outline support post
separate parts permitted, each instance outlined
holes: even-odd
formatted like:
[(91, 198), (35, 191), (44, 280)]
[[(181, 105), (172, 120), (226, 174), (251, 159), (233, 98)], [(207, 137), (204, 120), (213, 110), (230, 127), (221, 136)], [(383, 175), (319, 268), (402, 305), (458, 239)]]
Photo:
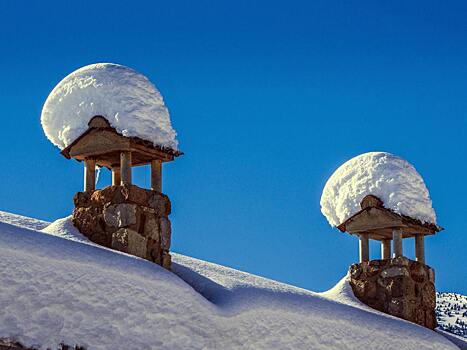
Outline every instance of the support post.
[(359, 253), (360, 263), (369, 261), (369, 235), (367, 234), (360, 234), (359, 237)]
[(131, 170), (132, 163), (131, 156), (131, 152), (127, 151), (125, 151), (120, 153), (120, 164), (121, 178), (121, 182), (122, 186), (124, 184), (131, 185), (132, 179), (132, 168)]
[(425, 263), (425, 258), (424, 239), (424, 235), (422, 234), (417, 234), (415, 237), (415, 243), (416, 261), (423, 263), (424, 265)]
[(95, 184), (96, 174), (95, 169), (96, 163), (95, 159), (85, 159), (84, 164), (85, 164), (84, 171), (84, 191), (94, 191), (95, 189)]
[(402, 237), (402, 230), (398, 229), (393, 229), (393, 257), (395, 258), (403, 256)]
[(121, 178), (120, 167), (116, 166), (114, 167), (112, 167), (112, 185), (115, 186), (120, 186), (121, 184)]
[(162, 192), (162, 161), (157, 159), (151, 161), (151, 189), (155, 191)]
[(390, 259), (391, 257), (391, 240), (389, 239), (383, 239), (381, 242), (381, 257), (383, 260)]

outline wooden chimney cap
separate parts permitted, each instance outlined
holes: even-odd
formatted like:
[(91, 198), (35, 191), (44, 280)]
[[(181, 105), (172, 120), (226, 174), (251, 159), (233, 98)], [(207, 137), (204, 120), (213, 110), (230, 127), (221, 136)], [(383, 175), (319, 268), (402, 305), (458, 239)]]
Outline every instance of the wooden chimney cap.
[(399, 214), (385, 207), (383, 201), (375, 195), (367, 195), (362, 200), (360, 204), (361, 210), (336, 227), (342, 232), (347, 232), (351, 234), (368, 234), (371, 239), (380, 240), (391, 239), (393, 229), (400, 229), (403, 233), (403, 238), (413, 237), (419, 234), (428, 235), (432, 235), (444, 229), (436, 224), (425, 223), (408, 216)]
[(120, 165), (120, 156), (121, 152), (131, 152), (132, 156), (132, 166), (136, 166), (148, 164), (155, 160), (159, 160), (163, 162), (168, 162), (183, 154), (183, 153), (173, 149), (156, 145), (150, 142), (137, 137), (128, 137), (118, 133), (116, 129), (112, 127), (106, 118), (97, 114), (88, 122), (88, 129), (63, 150), (60, 153), (68, 159), (74, 158), (79, 161), (91, 158), (95, 160), (97, 165), (109, 168)]

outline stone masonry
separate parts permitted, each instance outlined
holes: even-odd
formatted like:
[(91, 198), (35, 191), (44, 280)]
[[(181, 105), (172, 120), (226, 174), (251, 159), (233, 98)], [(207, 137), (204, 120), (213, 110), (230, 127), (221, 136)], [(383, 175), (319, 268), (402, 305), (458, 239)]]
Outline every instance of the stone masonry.
[(368, 306), (388, 314), (413, 322), (431, 329), (436, 327), (435, 309), (436, 305), (436, 296), (434, 282), (434, 270), (426, 265), (403, 257), (383, 260), (374, 260), (351, 265), (349, 270), (351, 286), (356, 297)]
[(79, 231), (93, 242), (113, 249), (131, 254), (154, 262), (170, 270), (171, 266), (171, 257), (169, 253), (171, 234), (171, 225), (168, 217), (171, 210), (171, 204), (168, 196), (156, 191), (143, 189), (133, 185), (123, 185), (121, 186), (110, 186), (100, 190), (81, 192), (76, 193), (74, 200), (75, 208), (73, 212), (72, 221)]

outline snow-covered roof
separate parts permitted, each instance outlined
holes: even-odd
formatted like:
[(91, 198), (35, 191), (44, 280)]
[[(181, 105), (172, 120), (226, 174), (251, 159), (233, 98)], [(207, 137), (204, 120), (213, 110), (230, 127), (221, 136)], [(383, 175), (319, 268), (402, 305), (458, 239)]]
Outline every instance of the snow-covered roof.
[(168, 110), (165, 105), (162, 96), (154, 85), (143, 75), (130, 68), (121, 65), (110, 63), (99, 63), (83, 67), (66, 76), (53, 90), (48, 97), (42, 110), (41, 121), (45, 133), (51, 142), (61, 149), (66, 147), (88, 129), (88, 123), (92, 117), (99, 115), (104, 116), (115, 129), (124, 136), (137, 137), (151, 142), (155, 145), (177, 150), (178, 146), (175, 130), (172, 128)]
[(13, 338), (27, 346), (34, 346), (39, 349), (56, 348), (60, 342), (73, 346), (77, 344), (89, 349), (317, 349), (327, 350), (354, 349), (455, 350), (455, 346), (445, 338), (427, 329), (376, 311), (359, 302), (353, 295), (345, 278), (332, 291), (320, 294), (174, 253), (173, 273), (145, 260), (93, 244), (78, 232), (69, 219), (61, 219), (41, 231), (36, 231), (35, 227), (42, 224), (3, 214), (0, 224), (0, 286), (0, 338)]
[(320, 203), (322, 212), (332, 226), (338, 226), (350, 217), (361, 210), (360, 204), (363, 198), (368, 195), (373, 195), (381, 199), (385, 207), (399, 214), (408, 216), (424, 223), (436, 224), (436, 215), (426, 186), (423, 179), (413, 166), (402, 158), (386, 152), (370, 152), (352, 158), (337, 169), (328, 180), (323, 190)]

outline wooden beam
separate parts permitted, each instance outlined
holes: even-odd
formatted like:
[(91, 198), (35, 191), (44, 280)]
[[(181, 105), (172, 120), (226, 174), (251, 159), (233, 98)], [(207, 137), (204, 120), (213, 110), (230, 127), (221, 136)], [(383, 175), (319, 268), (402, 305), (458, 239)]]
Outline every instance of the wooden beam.
[(403, 256), (402, 237), (402, 230), (398, 229), (393, 229), (393, 257), (395, 258)]
[(162, 192), (162, 161), (158, 159), (151, 161), (151, 189), (155, 191)]
[(383, 239), (385, 240), (381, 240), (381, 257), (383, 260), (392, 258), (391, 257), (391, 240), (389, 239)]
[(415, 236), (415, 243), (416, 261), (417, 261), (422, 263), (425, 264), (425, 257), (424, 240), (424, 236), (423, 234), (419, 234)]
[(360, 240), (359, 241), (359, 253), (360, 263), (369, 261), (369, 235), (364, 233), (359, 235)]
[(121, 176), (120, 167), (112, 167), (112, 185), (115, 186), (120, 186), (121, 184)]
[(122, 185), (125, 184), (130, 185), (132, 182), (132, 171), (131, 152), (123, 151), (125, 152), (121, 152), (120, 157), (121, 180)]
[(95, 189), (96, 172), (95, 171), (96, 162), (95, 159), (85, 159), (84, 176), (84, 191), (94, 191)]

